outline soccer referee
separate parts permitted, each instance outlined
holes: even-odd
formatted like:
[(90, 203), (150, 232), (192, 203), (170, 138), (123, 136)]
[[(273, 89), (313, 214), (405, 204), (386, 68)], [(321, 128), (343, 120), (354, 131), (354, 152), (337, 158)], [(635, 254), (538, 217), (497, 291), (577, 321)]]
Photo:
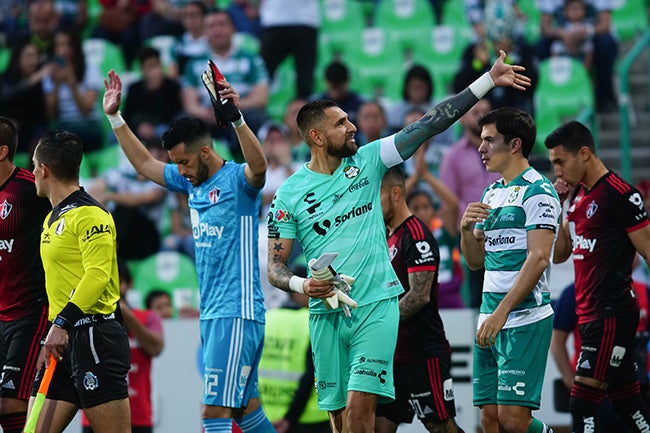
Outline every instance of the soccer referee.
[[(50, 305), (49, 320), (53, 322), (44, 343), (44, 361), (52, 354), (58, 360), (42, 411), (36, 431), (40, 432), (57, 433), (64, 430), (79, 408), (84, 408), (94, 433), (130, 433), (130, 412), (126, 379), (130, 364), (130, 353), (127, 333), (121, 319), (118, 303), (120, 297), (116, 249), (115, 225), (111, 214), (79, 186), (79, 169), (82, 158), (82, 144), (78, 136), (66, 131), (50, 131), (39, 140), (33, 158), (37, 195), (49, 198), (53, 209), (43, 223), (40, 248), (46, 279), (46, 289)], [(40, 373), (37, 377), (35, 389), (40, 381)]]

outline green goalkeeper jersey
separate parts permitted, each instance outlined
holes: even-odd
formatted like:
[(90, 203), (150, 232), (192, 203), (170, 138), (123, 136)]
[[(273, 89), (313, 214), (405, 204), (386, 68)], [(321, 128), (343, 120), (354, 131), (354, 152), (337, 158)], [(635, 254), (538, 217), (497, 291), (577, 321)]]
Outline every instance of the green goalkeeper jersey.
[[(332, 265), (338, 272), (356, 277), (350, 295), (361, 306), (400, 295), (403, 289), (390, 263), (380, 199), (380, 188), (382, 179), (387, 167), (401, 162), (394, 145), (394, 135), (360, 147), (356, 155), (343, 159), (341, 164), (332, 175), (313, 172), (306, 163), (277, 190), (268, 215), (269, 238), (295, 239), (300, 243), (307, 259), (318, 258), (322, 253), (337, 252), (338, 256)], [(310, 313), (324, 313), (328, 311), (319, 299), (310, 299)]]

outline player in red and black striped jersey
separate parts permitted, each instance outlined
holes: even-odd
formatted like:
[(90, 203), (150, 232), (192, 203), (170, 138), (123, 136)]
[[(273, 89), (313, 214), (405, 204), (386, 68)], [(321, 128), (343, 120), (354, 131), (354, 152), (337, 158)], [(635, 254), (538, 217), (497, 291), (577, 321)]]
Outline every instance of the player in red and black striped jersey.
[(635, 431), (650, 431), (650, 409), (640, 396), (639, 383), (635, 375), (636, 366), (633, 357), (634, 344), (639, 317), (639, 307), (632, 285), (632, 264), (637, 251), (650, 264), (650, 225), (641, 194), (618, 175), (610, 171), (596, 155), (594, 141), (590, 131), (581, 123), (573, 121), (560, 127), (547, 137), (545, 143), (557, 177), (555, 187), (562, 201), (570, 197), (566, 219), (558, 235), (553, 259), (556, 263), (564, 261), (573, 253), (575, 276), (576, 308), (582, 342), (570, 403), (574, 432), (596, 431), (598, 407), (606, 394), (616, 411), (629, 420)]
[(451, 350), (438, 309), (438, 270), (440, 259), (438, 245), (433, 235), (424, 222), (413, 216), (407, 206), (405, 198), (405, 176), (399, 167), (392, 167), (384, 176), (381, 188), (381, 199), (383, 214), (388, 230), (388, 246), (392, 265), (405, 291), (399, 298), (400, 319), (397, 344), (394, 357), (395, 402), (388, 404), (378, 404), (376, 412), (376, 433), (394, 433), (401, 422), (411, 423), (415, 414), (429, 431), (463, 432), (453, 420), (456, 414), (450, 370), (451, 362)]
[(36, 369), (40, 340), (44, 335), (47, 324), (47, 299), (44, 272), (39, 253), (41, 224), (51, 207), (49, 201), (37, 196), (32, 173), (13, 164), (17, 143), (17, 132), (14, 124), (8, 119), (0, 117), (0, 363), (2, 367), (2, 375), (0, 379), (0, 425), (4, 433), (21, 432), (24, 425), (28, 400)]

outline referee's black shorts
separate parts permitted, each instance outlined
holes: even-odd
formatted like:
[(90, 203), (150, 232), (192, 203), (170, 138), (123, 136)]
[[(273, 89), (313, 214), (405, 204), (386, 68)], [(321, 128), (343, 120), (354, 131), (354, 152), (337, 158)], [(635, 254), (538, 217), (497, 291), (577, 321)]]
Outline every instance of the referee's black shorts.
[[(111, 401), (128, 398), (127, 375), (130, 368), (130, 351), (128, 337), (125, 327), (122, 322), (116, 319), (94, 322), (90, 325), (75, 326), (69, 333), (69, 345), (62, 355), (63, 360), (57, 364), (47, 394), (47, 399), (67, 401), (81, 408), (90, 408)], [(32, 395), (36, 395), (42, 376), (42, 369), (37, 376), (32, 391)]]

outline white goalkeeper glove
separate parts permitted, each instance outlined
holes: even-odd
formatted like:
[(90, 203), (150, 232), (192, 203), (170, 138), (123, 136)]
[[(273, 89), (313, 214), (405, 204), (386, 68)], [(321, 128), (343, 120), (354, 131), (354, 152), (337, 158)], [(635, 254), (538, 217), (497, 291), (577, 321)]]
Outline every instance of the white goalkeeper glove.
[(338, 254), (336, 253), (325, 253), (318, 259), (311, 259), (309, 262), (310, 271), (314, 280), (323, 281), (333, 281), (334, 287), (335, 295), (324, 299), (326, 305), (333, 309), (338, 308), (339, 302), (344, 303), (342, 307), (346, 316), (350, 317), (350, 307), (354, 308), (358, 307), (358, 303), (348, 295), (351, 290), (351, 286), (354, 282), (356, 278), (346, 275), (337, 273), (330, 264)]

